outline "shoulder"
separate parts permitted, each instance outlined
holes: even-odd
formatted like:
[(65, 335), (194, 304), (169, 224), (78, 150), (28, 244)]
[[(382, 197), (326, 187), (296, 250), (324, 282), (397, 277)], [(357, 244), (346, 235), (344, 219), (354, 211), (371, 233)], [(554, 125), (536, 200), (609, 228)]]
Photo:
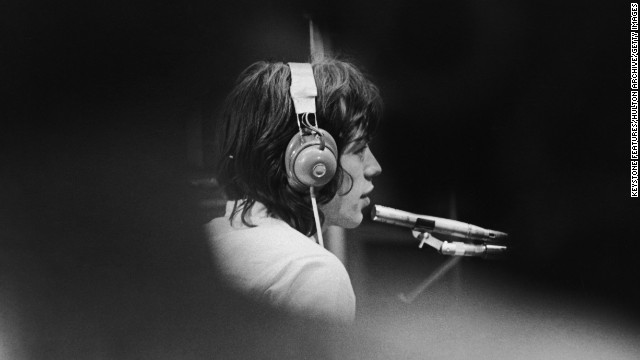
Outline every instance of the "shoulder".
[(208, 235), (210, 247), (213, 255), (215, 264), (219, 269), (222, 275), (234, 286), (247, 287), (262, 291), (266, 290), (271, 283), (283, 278), (287, 278), (314, 263), (319, 265), (331, 262), (330, 253), (318, 246), (310, 239), (281, 221), (273, 218), (261, 219), (254, 228), (236, 224), (231, 224), (228, 219), (218, 218), (206, 225), (205, 230)]
[(352, 321), (355, 313), (355, 298), (349, 276), (343, 264), (337, 257), (285, 223), (276, 219), (261, 222), (255, 227), (233, 227), (227, 219), (216, 219), (207, 225), (207, 230), (216, 265), (223, 276), (233, 287), (280, 308), (307, 316), (323, 318), (343, 322)]
[(302, 266), (336, 265), (337, 258), (310, 239), (280, 220), (271, 218), (259, 220), (254, 227), (240, 226), (230, 223), (228, 219), (218, 218), (206, 225), (205, 230), (208, 235), (209, 244), (216, 260), (224, 267), (234, 267), (236, 261), (242, 268), (235, 271), (249, 271), (256, 270), (263, 271), (268, 269), (281, 267), (293, 271)]
[(295, 253), (299, 251), (308, 251), (313, 252), (318, 246), (313, 241), (284, 222), (278, 219), (270, 218), (252, 219), (255, 226), (251, 227), (239, 223), (235, 221), (232, 223), (226, 218), (217, 218), (205, 225), (205, 231), (214, 250), (224, 251), (227, 247), (238, 248), (254, 248), (260, 251), (290, 252)]

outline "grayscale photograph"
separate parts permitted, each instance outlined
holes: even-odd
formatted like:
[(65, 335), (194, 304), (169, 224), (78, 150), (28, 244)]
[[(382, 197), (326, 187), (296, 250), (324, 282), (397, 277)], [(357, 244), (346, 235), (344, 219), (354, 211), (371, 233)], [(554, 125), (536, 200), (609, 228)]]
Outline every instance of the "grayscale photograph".
[(399, 0), (77, 1), (10, 0), (2, 5), (0, 35), (2, 108), (0, 200), (0, 359), (335, 359), (640, 360), (640, 201), (638, 197), (638, 3), (570, 2)]

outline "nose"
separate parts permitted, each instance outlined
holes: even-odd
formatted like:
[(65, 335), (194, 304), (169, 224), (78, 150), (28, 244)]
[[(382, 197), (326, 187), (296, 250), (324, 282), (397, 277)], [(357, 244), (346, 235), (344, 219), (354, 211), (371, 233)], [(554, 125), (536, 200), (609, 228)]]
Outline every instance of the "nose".
[(369, 180), (381, 174), (382, 170), (381, 166), (373, 154), (370, 149), (367, 148), (367, 153), (365, 159), (365, 163), (364, 174), (365, 178)]

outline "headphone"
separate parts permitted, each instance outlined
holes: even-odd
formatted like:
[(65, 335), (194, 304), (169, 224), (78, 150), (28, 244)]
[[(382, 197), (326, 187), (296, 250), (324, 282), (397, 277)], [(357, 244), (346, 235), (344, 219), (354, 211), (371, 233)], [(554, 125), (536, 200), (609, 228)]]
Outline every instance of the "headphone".
[(318, 94), (311, 65), (307, 63), (288, 63), (291, 70), (291, 82), (290, 93), (293, 100), (299, 130), (290, 141), (285, 152), (285, 165), (289, 186), (298, 191), (307, 191), (311, 188), (320, 188), (328, 183), (334, 177), (337, 167), (337, 146), (333, 137), (326, 131), (318, 127), (315, 112), (315, 98)]

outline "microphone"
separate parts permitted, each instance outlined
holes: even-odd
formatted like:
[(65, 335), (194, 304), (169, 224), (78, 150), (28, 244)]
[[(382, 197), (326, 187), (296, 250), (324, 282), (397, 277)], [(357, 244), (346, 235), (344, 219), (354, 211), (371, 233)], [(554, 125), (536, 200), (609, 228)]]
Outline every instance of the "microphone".
[[(416, 214), (379, 205), (373, 205), (371, 212), (372, 220), (384, 223), (411, 228), (415, 237), (421, 240), (420, 248), (426, 243), (435, 248), (443, 255), (466, 256), (501, 256), (508, 250), (506, 246), (494, 244), (508, 239), (508, 233), (487, 229), (474, 225), (454, 220), (425, 215)], [(468, 240), (477, 243), (471, 244), (460, 242), (452, 242), (442, 241), (429, 234), (438, 233)]]
[(454, 220), (425, 215), (420, 215), (379, 205), (373, 205), (371, 212), (371, 216), (372, 220), (389, 224), (407, 227), (417, 231), (442, 234), (470, 240), (477, 240), (485, 242), (498, 242), (507, 240), (508, 234), (498, 231), (485, 229), (474, 225)]

